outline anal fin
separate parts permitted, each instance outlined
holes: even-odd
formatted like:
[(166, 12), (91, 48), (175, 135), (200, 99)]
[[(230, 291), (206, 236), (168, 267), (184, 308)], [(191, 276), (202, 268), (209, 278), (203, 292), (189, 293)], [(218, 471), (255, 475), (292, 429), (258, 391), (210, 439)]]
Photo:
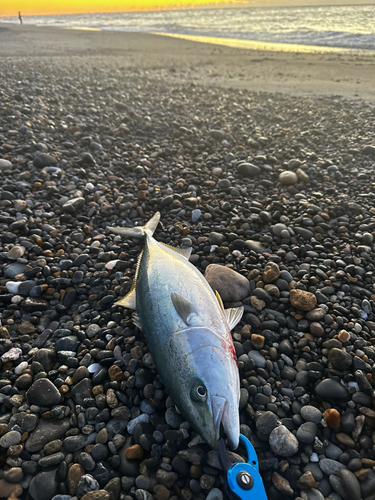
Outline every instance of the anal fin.
[(243, 305), (242, 307), (225, 309), (224, 312), (226, 316), (228, 325), (230, 330), (232, 330), (240, 321), (243, 315), (244, 309)]

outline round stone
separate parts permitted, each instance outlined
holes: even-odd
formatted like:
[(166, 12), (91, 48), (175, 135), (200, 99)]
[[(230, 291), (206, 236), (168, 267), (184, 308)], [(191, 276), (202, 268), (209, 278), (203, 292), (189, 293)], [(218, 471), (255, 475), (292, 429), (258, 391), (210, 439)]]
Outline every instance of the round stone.
[(272, 451), (278, 455), (285, 457), (289, 457), (295, 454), (298, 450), (298, 446), (299, 446), (297, 438), (283, 425), (281, 425), (273, 429), (269, 436), (269, 443)]
[(291, 171), (283, 171), (285, 172), (281, 172), (279, 176), (279, 182), (283, 185), (292, 185), (297, 183), (298, 182), (298, 178), (297, 174)]
[(315, 422), (313, 423), (318, 424), (320, 423), (322, 419), (322, 415), (321, 411), (317, 408), (313, 406), (309, 405), (308, 405), (301, 407), (300, 413), (304, 420), (308, 422)]

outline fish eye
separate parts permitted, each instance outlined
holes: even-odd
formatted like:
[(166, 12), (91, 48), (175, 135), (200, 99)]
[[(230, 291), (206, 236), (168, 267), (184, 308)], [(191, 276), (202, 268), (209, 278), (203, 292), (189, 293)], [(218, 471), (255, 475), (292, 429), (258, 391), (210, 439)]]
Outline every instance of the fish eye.
[(207, 392), (205, 387), (203, 386), (198, 386), (196, 389), (196, 391), (198, 395), (199, 396), (203, 398), (206, 396)]
[(193, 400), (200, 403), (205, 402), (207, 398), (207, 390), (205, 386), (200, 382), (201, 383), (196, 383), (192, 388), (191, 392), (191, 396), (192, 400)]

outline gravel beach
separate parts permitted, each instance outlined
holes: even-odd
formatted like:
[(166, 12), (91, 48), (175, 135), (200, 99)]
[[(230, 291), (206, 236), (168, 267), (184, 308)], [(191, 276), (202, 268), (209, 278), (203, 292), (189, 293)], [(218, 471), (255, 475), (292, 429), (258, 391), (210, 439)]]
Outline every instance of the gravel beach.
[[(192, 246), (191, 260), (223, 298), (226, 307), (244, 306), (245, 314), (233, 333), (241, 381), (240, 417), (242, 433), (253, 442), (269, 500), (375, 500), (375, 192), (374, 104), (367, 86), (355, 101), (351, 83), (320, 95), (318, 83), (307, 97), (301, 81), (293, 88), (280, 84), (280, 94), (249, 88), (236, 76), (233, 84), (206, 80), (202, 65), (193, 77), (189, 52), (198, 46), (196, 64), (218, 50), (236, 54), (237, 60), (256, 57), (253, 51), (206, 47), (184, 41), (133, 35), (77, 32), (26, 27), (17, 46), (17, 27), (0, 25), (0, 99), (0, 498), (41, 500), (223, 500), (224, 484), (216, 451), (210, 449), (182, 418), (159, 380), (143, 335), (132, 322), (131, 312), (114, 304), (130, 290), (142, 241), (125, 240), (106, 231), (108, 226), (141, 226), (158, 210), (162, 219), (154, 237), (173, 246)], [(303, 54), (317, 71), (328, 56)], [(366, 78), (375, 70), (362, 61)], [(107, 45), (122, 39), (121, 51)], [(173, 57), (161, 49), (165, 45), (172, 47)], [(154, 39), (156, 44), (152, 54), (146, 49)], [(336, 56), (336, 64), (351, 64)]]

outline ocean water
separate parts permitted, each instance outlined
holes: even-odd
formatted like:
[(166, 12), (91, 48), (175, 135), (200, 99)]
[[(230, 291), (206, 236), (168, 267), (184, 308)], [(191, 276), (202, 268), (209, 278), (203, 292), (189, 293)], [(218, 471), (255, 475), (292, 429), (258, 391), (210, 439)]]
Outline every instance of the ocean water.
[[(46, 16), (32, 16), (24, 17), (24, 23), (34, 25), (123, 31), (130, 32), (144, 32), (199, 36), (289, 44), (375, 50), (375, 5), (347, 5), (338, 6), (243, 8), (229, 8), (129, 13), (112, 13)], [(18, 22), (17, 18), (0, 18), (2, 22)]]

